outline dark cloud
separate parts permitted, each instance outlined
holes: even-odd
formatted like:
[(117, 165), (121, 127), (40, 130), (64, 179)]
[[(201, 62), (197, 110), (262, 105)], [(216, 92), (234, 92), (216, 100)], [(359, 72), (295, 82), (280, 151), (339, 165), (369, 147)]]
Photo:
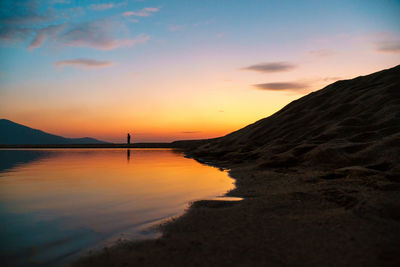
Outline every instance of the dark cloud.
[(32, 14), (32, 15), (12, 16), (6, 17), (2, 17), (0, 20), (2, 23), (10, 25), (18, 25), (31, 24), (35, 24), (49, 21), (50, 19), (49, 17), (44, 15)]
[(261, 63), (249, 66), (241, 69), (242, 70), (246, 70), (260, 72), (265, 73), (278, 72), (289, 71), (296, 68), (297, 66), (288, 62), (270, 62), (268, 63)]
[(13, 1), (1, 0), (0, 7), (0, 23), (8, 26), (15, 25), (29, 25), (41, 23), (51, 21), (54, 17), (54, 13), (52, 8), (49, 8), (43, 11), (39, 11), (39, 1), (32, 0), (24, 1)]
[(274, 82), (270, 83), (256, 84), (253, 86), (261, 90), (278, 91), (300, 91), (304, 90), (308, 88), (308, 85), (304, 83), (290, 82)]
[(78, 58), (76, 59), (58, 61), (53, 64), (57, 67), (72, 66), (76, 67), (93, 68), (100, 68), (107, 67), (113, 65), (113, 62), (109, 61), (100, 61), (92, 59), (82, 58)]
[(31, 34), (32, 33), (32, 29), (27, 28), (13, 27), (4, 27), (0, 29), (0, 41), (7, 42), (12, 42), (25, 41)]
[(398, 41), (388, 41), (377, 43), (376, 48), (376, 50), (380, 52), (391, 53), (400, 53), (400, 40), (396, 40)]
[[(53, 10), (49, 8), (39, 11), (39, 1), (32, 0), (28, 1), (14, 1), (0, 0), (0, 41), (5, 42), (24, 42), (31, 38), (36, 33), (40, 31), (41, 26), (45, 23), (47, 24), (55, 18)], [(42, 37), (46, 29), (37, 36), (35, 43), (39, 43), (41, 39), (46, 39)]]

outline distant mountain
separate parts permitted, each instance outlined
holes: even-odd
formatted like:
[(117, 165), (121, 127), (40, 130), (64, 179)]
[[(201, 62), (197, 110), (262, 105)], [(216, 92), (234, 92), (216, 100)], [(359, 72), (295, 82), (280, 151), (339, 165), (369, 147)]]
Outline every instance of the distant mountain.
[(87, 137), (81, 138), (67, 138), (47, 133), (43, 131), (35, 129), (16, 123), (6, 119), (0, 119), (0, 144), (5, 144), (9, 145), (14, 144), (106, 144), (107, 142), (102, 141), (92, 138)]

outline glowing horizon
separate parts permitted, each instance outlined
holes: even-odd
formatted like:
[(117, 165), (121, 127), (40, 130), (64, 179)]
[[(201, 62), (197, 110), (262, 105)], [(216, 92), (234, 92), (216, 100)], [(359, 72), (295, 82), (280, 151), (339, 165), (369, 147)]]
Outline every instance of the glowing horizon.
[(400, 3), (396, 1), (303, 1), (300, 5), (295, 1), (238, 1), (228, 4), (224, 1), (92, 1), (84, 6), (81, 1), (65, 0), (32, 1), (1, 1), (0, 9), (0, 117), (34, 128), (66, 137), (91, 137), (110, 142), (125, 142), (126, 132), (132, 132), (132, 142), (156, 142), (217, 137), (222, 136), (272, 114), (290, 102), (308, 93), (319, 89), (339, 79), (347, 79), (392, 67), (400, 63)]

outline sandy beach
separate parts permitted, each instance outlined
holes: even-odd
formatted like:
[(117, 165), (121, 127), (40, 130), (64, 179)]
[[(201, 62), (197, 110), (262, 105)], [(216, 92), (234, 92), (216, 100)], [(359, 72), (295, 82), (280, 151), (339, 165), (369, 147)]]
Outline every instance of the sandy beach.
[(396, 266), (399, 261), (399, 216), (398, 212), (399, 184), (391, 182), (384, 177), (375, 174), (365, 177), (355, 171), (344, 179), (332, 180), (320, 179), (321, 173), (315, 173), (296, 171), (285, 173), (266, 171), (253, 172), (244, 169), (232, 171), (232, 176), (236, 178), (238, 188), (228, 195), (246, 197), (242, 202), (224, 202), (202, 201), (196, 202), (185, 215), (163, 226), (164, 235), (160, 239), (143, 242), (122, 243), (80, 261), (76, 266), (158, 266), (204, 266), (208, 265), (215, 266), (322, 266)]

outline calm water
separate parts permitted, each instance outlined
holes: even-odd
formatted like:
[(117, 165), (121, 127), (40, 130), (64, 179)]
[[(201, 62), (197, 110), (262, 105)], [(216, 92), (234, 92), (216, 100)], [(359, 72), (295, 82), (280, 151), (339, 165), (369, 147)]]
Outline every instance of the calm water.
[(199, 199), (205, 199), (223, 195), (227, 191), (233, 188), (233, 181), (225, 172), (199, 163), (191, 159), (184, 158), (182, 154), (168, 149), (95, 149), (89, 150), (56, 149), (52, 150), (0, 150), (0, 256), (4, 264), (43, 264), (47, 265), (60, 264), (67, 262), (89, 249), (97, 248), (121, 238), (136, 239), (151, 238), (159, 235), (153, 226), (168, 218), (182, 214), (189, 202)]

